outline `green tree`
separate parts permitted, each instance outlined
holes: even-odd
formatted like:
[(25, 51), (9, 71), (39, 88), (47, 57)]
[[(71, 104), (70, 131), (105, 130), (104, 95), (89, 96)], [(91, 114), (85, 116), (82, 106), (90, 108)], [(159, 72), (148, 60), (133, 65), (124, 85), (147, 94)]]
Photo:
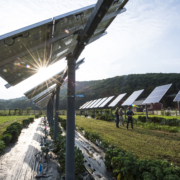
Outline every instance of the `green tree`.
[(29, 114), (31, 109), (33, 109), (31, 107), (27, 107), (26, 110), (27, 110), (27, 114)]

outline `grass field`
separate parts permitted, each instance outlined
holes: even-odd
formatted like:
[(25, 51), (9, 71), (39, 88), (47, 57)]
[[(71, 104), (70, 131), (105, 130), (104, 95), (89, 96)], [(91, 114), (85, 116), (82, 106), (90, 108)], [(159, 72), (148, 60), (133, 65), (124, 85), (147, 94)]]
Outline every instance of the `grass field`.
[[(180, 166), (180, 133), (172, 133), (160, 131), (150, 130), (134, 126), (134, 130), (128, 129), (130, 130), (126, 130), (126, 128), (121, 126), (120, 128), (116, 128), (115, 123), (105, 121), (86, 118), (78, 116), (76, 116), (76, 122), (75, 122), (79, 127), (83, 127), (86, 131), (94, 132), (98, 132), (101, 137), (105, 140), (107, 140), (111, 143), (115, 143), (117, 146), (122, 147), (126, 150), (131, 151), (133, 151), (135, 155), (142, 159), (165, 159), (170, 162), (172, 162), (179, 166)], [(61, 116), (62, 118), (66, 118), (66, 116)]]
[(30, 116), (0, 116), (0, 138), (1, 138), (2, 133), (6, 130), (7, 126), (13, 123), (13, 122), (17, 122), (21, 123), (22, 121), (23, 120), (27, 118), (28, 117), (34, 117), (34, 115)]
[[(154, 115), (149, 115), (149, 117), (155, 117), (153, 116), (162, 118), (167, 119), (179, 119), (180, 121), (180, 116), (168, 116)], [(133, 118), (138, 118), (138, 116), (147, 116), (145, 115), (134, 115)]]

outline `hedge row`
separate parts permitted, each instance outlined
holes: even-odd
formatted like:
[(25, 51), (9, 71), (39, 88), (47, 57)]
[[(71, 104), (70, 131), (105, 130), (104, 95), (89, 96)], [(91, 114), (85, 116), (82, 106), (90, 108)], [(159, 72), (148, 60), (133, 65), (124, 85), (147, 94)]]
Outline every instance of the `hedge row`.
[[(148, 117), (148, 122), (153, 123), (157, 123), (161, 125), (178, 126), (180, 126), (180, 120), (176, 119), (177, 118), (169, 119), (168, 119), (156, 116), (152, 116), (154, 117)], [(147, 122), (146, 120), (146, 116), (138, 116), (138, 120), (142, 122)]]
[(23, 127), (27, 127), (30, 123), (34, 122), (34, 118), (28, 118), (30, 119), (26, 119), (22, 121), (22, 124), (15, 122), (10, 125), (5, 129), (7, 130), (3, 132), (0, 143), (0, 154), (10, 142), (13, 142), (17, 140), (20, 134)]
[(105, 163), (107, 170), (112, 171), (114, 177), (117, 177), (117, 179), (122, 180), (179, 180), (180, 178), (180, 168), (171, 163), (168, 162), (164, 160), (142, 160), (138, 158), (132, 153), (128, 151), (126, 151), (121, 148), (117, 148), (115, 144), (110, 144), (109, 142), (104, 140), (100, 137), (98, 133), (95, 133), (86, 131), (81, 127), (76, 127), (76, 129), (82, 132), (86, 138), (100, 147), (104, 149), (106, 153), (105, 158)]
[[(115, 116), (113, 114), (113, 116), (106, 114), (101, 114), (103, 115), (99, 114), (97, 116), (96, 114), (96, 119), (107, 121), (111, 121), (115, 120)], [(94, 118), (94, 114), (89, 115), (92, 117), (90, 118)], [(88, 117), (88, 114), (83, 115), (86, 117)]]

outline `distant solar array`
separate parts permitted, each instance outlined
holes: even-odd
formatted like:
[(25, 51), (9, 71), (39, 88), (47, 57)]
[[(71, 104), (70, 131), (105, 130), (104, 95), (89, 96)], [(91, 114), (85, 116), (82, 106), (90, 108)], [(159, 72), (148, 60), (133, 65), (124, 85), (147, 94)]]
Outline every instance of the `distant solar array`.
[(95, 108), (99, 107), (107, 98), (106, 96), (105, 98), (101, 99), (101, 101), (97, 103), (94, 107)]
[[(144, 101), (140, 100), (135, 103), (140, 102), (140, 104), (148, 104), (155, 103), (159, 102), (171, 86), (173, 84), (169, 84), (167, 85), (159, 86), (155, 88), (147, 98)], [(114, 96), (102, 98), (99, 99), (87, 102), (86, 105), (81, 108), (82, 109), (99, 108), (103, 108), (115, 97)], [(123, 106), (131, 106), (141, 94), (144, 90), (144, 89), (136, 91), (135, 91), (120, 105)], [(117, 96), (108, 106), (109, 107), (113, 107), (115, 106), (125, 97), (126, 93), (125, 93)], [(174, 100), (175, 101), (180, 101), (180, 91), (179, 91)]]
[(90, 104), (92, 105), (88, 107), (90, 108), (94, 108), (93, 107), (96, 103), (98, 100), (97, 98), (96, 100), (94, 100), (92, 104)]
[(83, 107), (84, 107), (90, 102), (86, 102), (86, 103), (82, 105), (79, 109), (83, 109)]
[(90, 107), (93, 108), (103, 99), (101, 98), (100, 99), (96, 99), (98, 100)]
[(141, 90), (135, 91), (127, 98), (129, 99), (125, 99), (127, 100), (121, 105), (124, 106), (128, 106), (133, 104), (134, 102), (144, 90), (145, 89)]
[(176, 102), (180, 102), (180, 90), (176, 96), (173, 101)]
[(145, 100), (143, 103), (144, 104), (154, 103), (158, 103), (162, 98), (171, 86), (173, 84), (169, 84), (167, 85), (159, 86), (154, 89), (151, 93)]
[(110, 96), (112, 97), (108, 97), (99, 107), (103, 107), (107, 105), (114, 97), (115, 96)]
[(121, 94), (117, 97), (110, 103), (108, 107), (113, 107), (117, 105), (127, 93), (123, 93), (125, 94)]
[(89, 108), (94, 102), (94, 100), (90, 101), (90, 103), (84, 108)]

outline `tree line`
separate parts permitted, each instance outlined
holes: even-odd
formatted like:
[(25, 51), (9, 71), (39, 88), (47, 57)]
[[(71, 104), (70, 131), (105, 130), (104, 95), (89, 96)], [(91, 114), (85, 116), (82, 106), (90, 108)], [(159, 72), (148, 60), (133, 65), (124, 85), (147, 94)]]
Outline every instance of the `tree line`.
[[(144, 89), (144, 91), (138, 99), (146, 98), (152, 91), (155, 87), (168, 84), (172, 84), (171, 88), (170, 88), (165, 96), (161, 101), (165, 107), (174, 107), (178, 104), (173, 103), (174, 96), (170, 97), (167, 95), (177, 94), (180, 89), (180, 73), (148, 73), (146, 74), (132, 74), (128, 75), (118, 76), (111, 78), (101, 80), (89, 81), (76, 81), (76, 94), (85, 96), (82, 98), (76, 98), (76, 104), (75, 106), (77, 110), (83, 104), (88, 101), (96, 99), (115, 95), (116, 96), (123, 93), (127, 93), (126, 98), (135, 91), (138, 90)], [(14, 109), (16, 108), (25, 109), (29, 107), (36, 110), (39, 109), (29, 100), (20, 98), (20, 100), (8, 100), (0, 101), (0, 110), (7, 109)], [(60, 91), (60, 110), (66, 109), (67, 103), (67, 85)]]

